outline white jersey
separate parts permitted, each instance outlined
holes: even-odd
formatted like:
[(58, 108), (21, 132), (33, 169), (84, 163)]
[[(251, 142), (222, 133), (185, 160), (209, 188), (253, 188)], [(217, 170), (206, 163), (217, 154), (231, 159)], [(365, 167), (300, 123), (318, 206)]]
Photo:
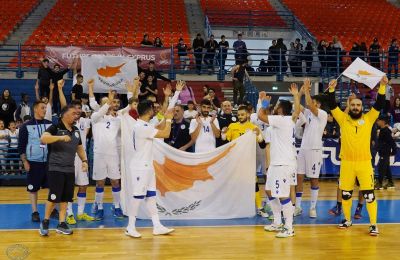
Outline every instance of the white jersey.
[(295, 145), (294, 130), (295, 124), (292, 119), (292, 116), (269, 115), (268, 118), (270, 129), (270, 165), (296, 165), (296, 156)]
[(322, 138), (325, 127), (327, 123), (327, 114), (324, 110), (318, 109), (318, 116), (315, 116), (309, 109), (305, 109), (304, 114), (300, 112), (300, 120), (305, 122), (304, 132), (302, 138), (301, 149), (322, 149), (323, 144), (322, 143)]
[[(195, 144), (195, 152), (197, 153), (202, 152), (206, 152), (212, 150), (216, 148), (216, 138), (212, 130), (211, 123), (211, 117), (207, 117), (207, 118), (200, 117), (203, 123), (202, 130), (201, 128)], [(189, 134), (192, 134), (196, 129), (198, 125), (196, 119), (192, 119), (190, 123), (189, 132)], [(219, 124), (217, 119), (216, 118), (213, 122), (217, 129), (220, 129)]]
[(10, 148), (14, 148), (14, 149), (18, 148), (18, 141), (19, 133), (19, 129), (16, 129), (16, 131), (14, 133), (9, 130), (8, 131), (9, 136), (10, 140), (10, 144), (9, 146)]
[(87, 137), (86, 132), (90, 127), (90, 119), (81, 117), (80, 118), (76, 123), (75, 126), (79, 129), (81, 138), (82, 144), (85, 150), (86, 150), (86, 141)]
[(130, 156), (131, 160), (137, 164), (138, 168), (143, 167), (153, 167), (153, 141), (158, 131), (153, 125), (140, 119), (138, 119), (133, 127), (133, 134), (132, 143), (134, 152)]
[(263, 135), (264, 140), (265, 139), (267, 130), (269, 126), (268, 124), (258, 118), (258, 114), (256, 113), (254, 113), (250, 115), (250, 122), (257, 126), (261, 131)]
[(93, 138), (94, 140), (94, 153), (102, 154), (115, 155), (119, 155), (121, 146), (121, 120), (120, 116), (105, 115), (110, 107), (107, 103), (100, 108), (100, 110), (92, 115)]
[(196, 117), (198, 113), (196, 110), (188, 111), (190, 110), (185, 110), (184, 113), (183, 117), (186, 119), (192, 119)]

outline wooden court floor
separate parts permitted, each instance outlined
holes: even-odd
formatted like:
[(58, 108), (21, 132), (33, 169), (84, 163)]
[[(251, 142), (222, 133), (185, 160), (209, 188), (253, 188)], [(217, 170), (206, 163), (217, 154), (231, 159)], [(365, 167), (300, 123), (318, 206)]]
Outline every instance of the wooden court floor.
[[(57, 235), (52, 229), (49, 237), (40, 237), (37, 230), (0, 230), (0, 259), (279, 259), (396, 259), (400, 259), (400, 249), (398, 237), (400, 230), (400, 224), (379, 224), (381, 235), (377, 237), (370, 237), (367, 233), (368, 225), (356, 225), (347, 230), (339, 230), (333, 225), (317, 225), (295, 226), (296, 236), (292, 238), (282, 239), (275, 238), (273, 233), (265, 232), (261, 226), (176, 227), (176, 232), (169, 236), (156, 237), (151, 234), (151, 228), (138, 228), (143, 236), (140, 240), (127, 237), (123, 234), (124, 228), (96, 229), (75, 229), (72, 236)], [(14, 188), (0, 187), (0, 203), (28, 203), (27, 195), (23, 187)], [(321, 186), (321, 199), (335, 200), (335, 182), (324, 182)], [(376, 192), (379, 199), (399, 199), (400, 191), (392, 191)], [(46, 192), (42, 192), (40, 197), (43, 202)], [(93, 192), (91, 188), (87, 197), (93, 197)], [(305, 198), (309, 194), (306, 187)], [(21, 256), (26, 256), (26, 258), (17, 258)], [(106, 200), (112, 199), (108, 196)]]

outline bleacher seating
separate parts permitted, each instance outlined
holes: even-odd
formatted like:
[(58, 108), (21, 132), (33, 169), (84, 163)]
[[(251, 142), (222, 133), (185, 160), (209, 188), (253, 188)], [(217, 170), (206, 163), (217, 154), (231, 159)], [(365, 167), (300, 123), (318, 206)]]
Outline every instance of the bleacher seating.
[(251, 26), (274, 27), (284, 27), (286, 26), (284, 22), (277, 14), (274, 8), (270, 5), (268, 1), (262, 0), (249, 0), (245, 1), (241, 0), (200, 0), (201, 6), (204, 12), (207, 16), (211, 25), (222, 26)]
[(38, 4), (40, 0), (20, 0), (16, 1), (4, 0), (0, 0), (0, 42), (3, 42), (12, 32), (27, 16)]
[(333, 36), (337, 35), (347, 51), (350, 49), (354, 41), (359, 42), (366, 42), (367, 46), (371, 44), (374, 37), (378, 37), (381, 46), (386, 49), (392, 37), (399, 37), (400, 33), (400, 10), (389, 3), (385, 0), (365, 0), (361, 1), (351, 0), (315, 0), (311, 1), (283, 0), (283, 3), (303, 22), (310, 32), (314, 34), (318, 40), (324, 39), (331, 42)]
[[(165, 0), (161, 1), (155, 0), (101, 0), (94, 2), (90, 0), (59, 0), (56, 4), (25, 43), (26, 46), (36, 46), (34, 47), (26, 47), (22, 52), (22, 62), (24, 67), (38, 67), (38, 59), (43, 53), (39, 50), (44, 48), (45, 45), (56, 45), (61, 46), (65, 45), (88, 46), (139, 46), (144, 34), (148, 34), (151, 41), (156, 37), (161, 37), (165, 48), (178, 43), (178, 39), (182, 37), (186, 43), (190, 43), (190, 38), (188, 28), (184, 2), (183, 0)], [(31, 48), (40, 49), (32, 52)], [(18, 66), (14, 62), (11, 66)]]

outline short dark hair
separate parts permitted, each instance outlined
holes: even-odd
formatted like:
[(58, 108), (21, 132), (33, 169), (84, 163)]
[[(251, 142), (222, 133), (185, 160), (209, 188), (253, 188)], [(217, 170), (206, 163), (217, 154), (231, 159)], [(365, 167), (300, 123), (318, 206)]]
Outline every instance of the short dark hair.
[(67, 112), (71, 109), (75, 109), (75, 105), (71, 104), (68, 105), (62, 108), (60, 114), (60, 118), (62, 118), (65, 114)]
[(221, 39), (226, 37), (225, 36), (225, 35), (221, 35)]
[(249, 112), (248, 107), (245, 105), (241, 105), (238, 107), (238, 111), (241, 110), (246, 110), (244, 111)]
[(152, 102), (148, 100), (143, 100), (138, 104), (137, 111), (140, 117), (144, 115), (150, 111), (154, 109), (154, 107), (153, 102)]
[(149, 61), (149, 64), (155, 64), (155, 62), (153, 61)]
[(211, 106), (211, 104), (210, 100), (206, 99), (203, 99), (200, 104), (203, 105)]
[(32, 119), (33, 118), (29, 115), (25, 115), (23, 118), (23, 121), (27, 121)]
[(138, 103), (139, 102), (138, 98), (131, 97), (130, 99), (129, 97), (128, 104), (131, 104), (135, 102)]
[(185, 107), (181, 104), (176, 104), (175, 107), (179, 107), (180, 108), (184, 111), (185, 111)]
[(211, 37), (215, 37), (212, 33), (210, 36), (211, 39)]
[(81, 74), (77, 74), (77, 78), (83, 78), (83, 75)]
[(9, 126), (13, 123), (17, 124), (16, 123), (16, 122), (12, 120), (13, 121), (9, 121), (8, 126)]
[(33, 106), (34, 110), (38, 105), (42, 104), (46, 104), (44, 102), (40, 100), (36, 100), (33, 104), (32, 108)]
[(80, 100), (76, 99), (74, 100), (72, 100), (70, 104), (70, 105), (74, 106), (74, 107), (79, 105), (80, 106), (82, 107), (82, 104)]
[(322, 96), (319, 95), (315, 95), (311, 97), (312, 99), (317, 101), (318, 103), (322, 104), (323, 102), (323, 100)]
[(45, 62), (49, 62), (49, 59), (46, 58), (42, 60), (43, 64)]
[(240, 34), (239, 32), (238, 36), (242, 36), (241, 32)]
[(60, 69), (60, 65), (59, 64), (56, 64), (53, 66), (54, 68), (59, 67)]
[(191, 104), (194, 105), (194, 102), (191, 100), (190, 99), (187, 103), (187, 105)]
[(208, 93), (211, 89), (213, 92), (216, 92), (214, 88), (210, 87), (208, 89)]
[(279, 107), (281, 108), (284, 115), (290, 115), (292, 110), (292, 103), (290, 101), (286, 100), (280, 100), (279, 103)]

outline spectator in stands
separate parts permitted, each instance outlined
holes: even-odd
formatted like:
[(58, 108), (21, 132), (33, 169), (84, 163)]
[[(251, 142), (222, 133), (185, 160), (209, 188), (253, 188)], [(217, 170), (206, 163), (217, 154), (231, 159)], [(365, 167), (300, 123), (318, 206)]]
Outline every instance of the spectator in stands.
[(363, 56), (362, 57), (363, 60), (367, 62), (368, 61), (367, 56), (368, 50), (367, 46), (365, 42), (361, 42), (360, 47), (360, 51), (361, 51)]
[(276, 40), (272, 40), (272, 44), (268, 49), (268, 58), (267, 62), (268, 68), (268, 72), (270, 72), (274, 73), (278, 64), (276, 63), (279, 61), (275, 60), (274, 51), (274, 50), (276, 46), (277, 42)]
[(50, 67), (49, 66), (49, 61), (47, 58), (42, 60), (41, 65), (39, 69), (36, 84), (39, 85), (40, 95), (40, 96), (44, 97), (44, 96), (48, 97), (49, 93), (49, 89), (50, 83), (52, 79), (52, 71)]
[(198, 75), (201, 75), (202, 66), (203, 56), (203, 49), (205, 44), (203, 38), (202, 40), (201, 35), (199, 32), (196, 37), (193, 41), (192, 47), (194, 51), (195, 60), (196, 66), (196, 71)]
[(164, 47), (162, 42), (160, 38), (161, 37), (156, 37), (154, 41), (153, 46), (158, 48), (162, 48)]
[(219, 53), (217, 59), (218, 64), (220, 65), (223, 70), (225, 70), (225, 65), (227, 57), (227, 55), (229, 47), (229, 42), (225, 40), (225, 35), (223, 35), (221, 36), (221, 40), (218, 44), (219, 49)]
[(8, 123), (14, 120), (14, 112), (16, 111), (17, 107), (15, 100), (13, 99), (9, 90), (5, 89), (2, 94), (0, 98), (0, 120), (3, 120), (6, 125), (10, 124)]
[(71, 99), (74, 100), (81, 100), (83, 93), (83, 86), (81, 85), (83, 82), (83, 76), (80, 74), (79, 73), (76, 77), (77, 83), (72, 87), (71, 94)]
[(344, 50), (342, 43), (339, 40), (337, 36), (334, 36), (333, 39), (333, 43), (332, 47), (335, 52), (336, 57), (335, 58), (335, 63), (336, 61), (335, 68), (336, 68), (339, 63), (339, 71), (342, 72), (344, 68), (342, 58), (346, 53)]
[(329, 112), (328, 111), (327, 123), (323, 134), (323, 138), (339, 138), (340, 134), (340, 129), (338, 124), (334, 119), (331, 113)]
[[(398, 44), (397, 39), (392, 39), (391, 44), (388, 49), (388, 76), (391, 77), (397, 78), (398, 77), (398, 73), (399, 53), (399, 48)], [(392, 69), (394, 69), (394, 75), (392, 75)]]
[(29, 101), (29, 95), (25, 93), (21, 93), (21, 97), (22, 101), (15, 112), (15, 120), (21, 119), (22, 121), (26, 115), (31, 115), (31, 109), (28, 103)]
[(261, 59), (258, 67), (257, 71), (263, 74), (266, 74), (264, 73), (268, 72), (268, 67), (266, 61), (263, 59)]
[(191, 100), (187, 102), (187, 105), (188, 109), (184, 111), (184, 118), (189, 120), (193, 119), (197, 117), (198, 113), (196, 109), (195, 103)]
[[(60, 66), (61, 65), (55, 64), (53, 68), (52, 75), (52, 82), (56, 84), (59, 80), (63, 79), (64, 76), (70, 69), (69, 65), (67, 68), (61, 70), (60, 67)], [(58, 114), (60, 111), (60, 105), (58, 88), (56, 86), (53, 91), (53, 106), (52, 108), (54, 113)]]
[(139, 95), (139, 101), (141, 101), (149, 99), (149, 97), (151, 98), (155, 98), (155, 100), (157, 100), (158, 90), (157, 91), (157, 86), (154, 85), (153, 77), (154, 76), (150, 75), (147, 77), (147, 81), (143, 84), (141, 85)]
[(233, 88), (233, 99), (235, 107), (236, 107), (243, 103), (243, 100), (245, 93), (244, 81), (246, 77), (249, 78), (249, 76), (246, 70), (246, 65), (243, 63), (237, 65), (232, 68), (231, 73)]
[(400, 123), (400, 97), (396, 97), (393, 104), (391, 111), (391, 115), (393, 120), (394, 125), (396, 123)]
[[(8, 129), (5, 128), (4, 121), (0, 120), (0, 159), (2, 159), (6, 158), (6, 155), (8, 151), (9, 136), (9, 132)], [(4, 174), (8, 174), (4, 171), (6, 170), (7, 162), (6, 160), (0, 160), (0, 163), (3, 175)]]
[(181, 105), (176, 105), (174, 109), (174, 115), (173, 122), (171, 126), (171, 130), (169, 138), (164, 140), (166, 141), (164, 142), (175, 148), (184, 151), (189, 152), (193, 152), (193, 143), (191, 137), (189, 133), (190, 121), (184, 118), (184, 107)]
[(239, 33), (238, 35), (238, 39), (234, 42), (233, 47), (235, 51), (235, 64), (237, 65), (241, 64), (246, 61), (247, 55), (247, 48), (246, 44), (242, 39), (242, 34)]
[(138, 73), (139, 74), (143, 71), (145, 70), (141, 67), (142, 60), (141, 59), (137, 59), (137, 63)]
[(309, 41), (307, 44), (303, 53), (304, 56), (303, 56), (306, 63), (306, 71), (307, 75), (311, 72), (313, 59), (314, 49), (312, 44), (313, 43)]
[(333, 72), (334, 73), (338, 72), (337, 71), (337, 58), (338, 54), (334, 47), (332, 42), (329, 42), (327, 49), (327, 60), (328, 72), (329, 74)]
[(323, 74), (323, 72), (328, 70), (327, 55), (328, 55), (327, 44), (325, 40), (321, 40), (317, 48), (318, 54), (318, 58), (320, 62), (321, 66), (321, 74)]
[[(277, 67), (276, 67), (275, 71), (284, 73), (286, 72), (288, 67), (286, 59), (287, 46), (283, 43), (283, 38), (279, 38), (278, 40), (277, 38), (277, 43), (273, 50), (274, 55), (274, 59), (276, 62)], [(302, 48), (302, 46), (301, 44), (296, 46), (296, 41), (295, 44), (296, 50), (297, 52), (297, 48)]]
[(188, 51), (190, 48), (185, 44), (183, 39), (181, 37), (176, 47), (178, 51), (178, 55), (180, 62), (181, 66), (180, 69), (185, 71), (189, 69), (190, 59), (189, 61)]
[(153, 47), (153, 43), (149, 40), (149, 38), (148, 34), (144, 34), (143, 39), (140, 44), (141, 44), (141, 47)]
[(16, 126), (16, 125), (15, 121), (10, 121), (8, 125), (8, 134), (9, 138), (8, 142), (8, 152), (7, 157), (9, 160), (9, 167), (11, 174), (15, 174), (14, 169), (16, 168), (18, 169), (19, 164), (18, 143), (18, 138), (19, 132)]
[(139, 77), (139, 81), (141, 82), (142, 86), (146, 80), (146, 72), (144, 71), (140, 71), (142, 72), (138, 73)]
[(191, 101), (196, 105), (197, 105), (194, 94), (193, 90), (191, 87), (187, 86), (186, 82), (181, 82), (185, 85), (179, 94), (178, 100), (179, 100), (181, 105), (185, 106), (187, 105), (189, 101)]
[(333, 48), (340, 50), (343, 50), (344, 49), (342, 44), (338, 38), (338, 36), (334, 36), (332, 40), (333, 44)]
[(377, 38), (374, 38), (373, 43), (370, 45), (369, 50), (369, 57), (371, 66), (376, 67), (374, 68), (380, 69), (380, 55), (381, 47)]
[(214, 58), (215, 60), (216, 51), (218, 47), (218, 42), (214, 39), (214, 35), (211, 35), (210, 38), (205, 44), (206, 53), (204, 57), (204, 61), (207, 66), (208, 70), (208, 74), (211, 75), (214, 71)]
[(391, 86), (391, 79), (389, 78), (388, 77), (389, 81), (386, 87), (385, 100), (385, 105), (383, 111), (384, 114), (390, 115), (391, 109), (391, 100), (394, 96), (394, 91), (392, 87)]
[(211, 104), (213, 110), (218, 111), (220, 107), (220, 102), (218, 98), (215, 94), (215, 89), (211, 88), (209, 88), (209, 90), (208, 95), (203, 98), (210, 100)]
[(357, 57), (363, 58), (361, 57), (363, 56), (360, 45), (357, 42), (353, 42), (353, 45), (350, 51), (349, 50), (349, 55), (351, 59), (351, 60), (353, 63), (355, 59), (356, 60)]
[[(170, 82), (172, 81), (167, 78), (166, 78), (160, 74), (160, 73), (156, 71), (155, 66), (155, 62), (150, 60), (148, 68), (145, 72), (146, 73), (146, 77), (152, 76), (153, 84), (155, 87), (156, 89), (157, 87), (157, 79), (160, 79), (164, 81)], [(148, 82), (147, 78), (145, 81), (146, 82)]]
[(209, 87), (208, 85), (204, 85), (203, 88), (203, 96), (207, 96), (208, 95)]

